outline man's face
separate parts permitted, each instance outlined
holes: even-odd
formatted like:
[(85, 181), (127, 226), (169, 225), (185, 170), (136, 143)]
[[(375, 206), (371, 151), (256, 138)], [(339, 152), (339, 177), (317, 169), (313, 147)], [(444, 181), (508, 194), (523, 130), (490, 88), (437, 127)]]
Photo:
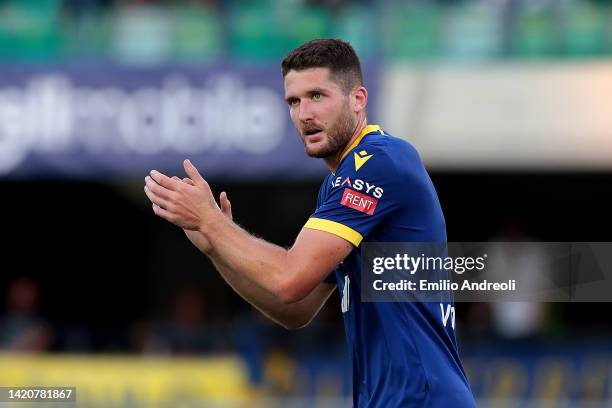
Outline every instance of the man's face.
[(289, 106), (291, 118), (295, 126), (309, 156), (319, 158), (325, 158), (341, 152), (353, 135), (356, 127), (356, 115), (351, 109), (349, 97), (344, 94), (339, 84), (330, 79), (330, 72), (328, 68), (312, 68), (300, 71), (290, 70), (284, 78), (285, 97)]

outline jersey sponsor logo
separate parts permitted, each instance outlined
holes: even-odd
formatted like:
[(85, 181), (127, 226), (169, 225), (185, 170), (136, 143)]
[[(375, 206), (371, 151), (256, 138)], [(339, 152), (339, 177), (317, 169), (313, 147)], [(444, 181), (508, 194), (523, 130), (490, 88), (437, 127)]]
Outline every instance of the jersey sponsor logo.
[(378, 203), (377, 199), (348, 188), (345, 188), (341, 201), (342, 205), (349, 207), (362, 212), (372, 216)]
[(367, 182), (361, 179), (355, 179), (351, 186), (351, 181), (348, 176), (343, 180), (341, 175), (332, 181), (332, 187), (341, 187), (347, 184), (355, 190), (360, 192), (363, 191), (368, 194), (370, 194), (379, 200), (381, 198), (384, 192), (383, 188)]
[(362, 151), (354, 153), (355, 169), (357, 172), (373, 155), (374, 154), (367, 155), (367, 151), (363, 150)]

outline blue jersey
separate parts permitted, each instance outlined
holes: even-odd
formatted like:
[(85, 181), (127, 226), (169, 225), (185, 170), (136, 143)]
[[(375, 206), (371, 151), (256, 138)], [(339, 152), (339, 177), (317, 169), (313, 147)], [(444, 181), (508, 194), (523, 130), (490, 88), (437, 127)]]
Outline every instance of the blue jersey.
[(351, 242), (355, 247), (337, 269), (326, 281), (338, 284), (342, 300), (342, 309), (346, 333), (353, 364), (353, 407), (381, 408), (432, 407), (449, 408), (475, 407), (475, 403), (459, 357), (453, 324), (446, 314), (452, 307), (452, 295), (447, 296), (451, 301), (444, 304), (429, 302), (361, 302), (361, 254), (359, 246), (363, 242), (446, 242), (445, 221), (434, 187), (415, 149), (407, 142), (384, 133), (378, 126), (372, 125), (366, 127), (355, 141), (345, 152), (334, 174), (328, 175), (321, 187), (315, 212), (304, 227), (321, 230), (337, 235)]

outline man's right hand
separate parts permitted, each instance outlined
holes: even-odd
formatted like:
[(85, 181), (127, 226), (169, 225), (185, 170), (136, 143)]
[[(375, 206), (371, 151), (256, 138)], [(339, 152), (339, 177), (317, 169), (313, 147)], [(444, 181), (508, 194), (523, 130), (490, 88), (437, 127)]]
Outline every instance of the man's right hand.
[[(212, 246), (210, 242), (203, 234), (198, 231), (190, 230), (183, 229), (186, 235), (191, 242), (199, 249), (206, 254), (208, 254), (213, 250)], [(225, 216), (231, 220), (233, 219), (231, 205), (226, 192), (222, 192), (219, 199), (222, 212)], [(194, 185), (193, 181), (189, 178), (183, 178), (182, 181), (179, 177), (175, 176), (173, 178), (175, 179), (191, 185)]]

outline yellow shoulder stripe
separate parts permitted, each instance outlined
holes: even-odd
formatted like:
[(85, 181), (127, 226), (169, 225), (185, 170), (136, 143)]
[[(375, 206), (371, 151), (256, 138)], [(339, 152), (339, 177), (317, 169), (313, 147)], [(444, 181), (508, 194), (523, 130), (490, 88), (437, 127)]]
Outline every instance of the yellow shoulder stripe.
[(379, 125), (368, 125), (361, 131), (359, 135), (344, 152), (341, 157), (340, 160), (341, 160), (355, 147), (360, 143), (364, 136), (375, 131), (379, 131), (381, 134), (383, 133)]
[(344, 239), (351, 243), (356, 247), (358, 247), (364, 237), (358, 232), (349, 227), (337, 222), (329, 220), (314, 217), (310, 217), (304, 226), (306, 228), (328, 232)]

